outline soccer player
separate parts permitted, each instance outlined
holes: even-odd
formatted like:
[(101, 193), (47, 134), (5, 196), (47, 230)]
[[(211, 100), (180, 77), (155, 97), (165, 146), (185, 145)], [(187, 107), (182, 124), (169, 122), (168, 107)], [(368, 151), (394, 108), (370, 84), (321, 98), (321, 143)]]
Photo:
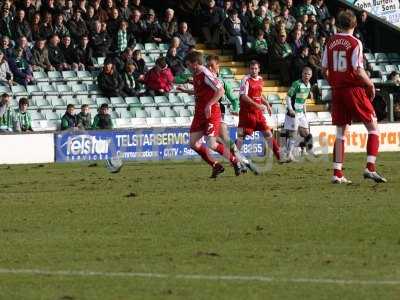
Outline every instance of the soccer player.
[(306, 101), (311, 95), (311, 87), (310, 80), (312, 76), (312, 69), (307, 66), (302, 69), (302, 78), (294, 82), (288, 92), (286, 99), (287, 112), (285, 117), (284, 128), (286, 132), (286, 136), (287, 140), (286, 145), (287, 162), (295, 161), (293, 151), (296, 145), (296, 140), (295, 136), (297, 131), (303, 139), (299, 146), (306, 149), (307, 153), (314, 155), (312, 150), (313, 146), (313, 138), (309, 130), (309, 125), (306, 116)]
[(221, 112), (221, 121), (220, 134), (219, 136), (226, 145), (229, 145), (231, 151), (237, 151), (236, 146), (234, 142), (230, 139), (228, 129), (226, 124), (224, 121), (224, 117), (226, 109), (224, 103), (223, 105), (222, 101), (225, 96), (231, 103), (232, 107), (232, 112), (236, 115), (239, 111), (239, 100), (237, 96), (233, 93), (233, 89), (231, 83), (225, 80), (221, 77), (219, 77), (219, 72), (220, 68), (219, 63), (219, 57), (216, 55), (211, 55), (207, 57), (207, 67), (222, 83), (224, 88), (225, 94), (219, 101), (220, 108)]
[(195, 151), (212, 167), (212, 173), (211, 178), (215, 178), (220, 174), (224, 172), (224, 167), (210, 156), (209, 149), (202, 143), (201, 139), (205, 136), (207, 139), (207, 144), (211, 149), (228, 158), (234, 168), (236, 176), (240, 175), (240, 168), (239, 163), (235, 155), (230, 152), (229, 149), (225, 150), (224, 144), (217, 141), (217, 137), (219, 136), (221, 120), (221, 113), (218, 101), (224, 94), (224, 90), (222, 84), (203, 64), (203, 57), (201, 53), (197, 51), (193, 51), (188, 53), (185, 60), (186, 65), (193, 74), (193, 80), (195, 99), (195, 112), (190, 131), (190, 146)]
[(350, 10), (345, 10), (339, 13), (337, 20), (337, 27), (340, 28), (340, 33), (334, 35), (328, 40), (323, 54), (322, 67), (323, 75), (329, 82), (332, 87), (332, 122), (337, 128), (336, 140), (334, 145), (333, 162), (334, 173), (332, 179), (332, 183), (351, 183), (351, 181), (345, 178), (342, 168), (344, 160), (345, 134), (348, 126), (353, 121), (361, 121), (365, 126), (368, 132), (367, 151), (367, 163), (364, 172), (364, 178), (371, 179), (378, 183), (387, 181), (384, 177), (377, 173), (375, 164), (379, 146), (379, 137), (377, 121), (372, 103), (375, 96), (375, 90), (374, 85), (366, 73), (363, 67), (363, 49), (361, 41), (354, 37), (353, 33), (357, 23), (356, 15)]
[(250, 62), (249, 71), (251, 72), (243, 78), (240, 87), (240, 109), (239, 114), (238, 137), (236, 141), (236, 147), (240, 150), (247, 135), (252, 135), (254, 131), (260, 131), (263, 135), (269, 148), (273, 150), (275, 157), (280, 160), (279, 146), (273, 136), (272, 131), (268, 126), (265, 118), (263, 114), (267, 110), (271, 116), (271, 108), (268, 102), (262, 94), (263, 80), (261, 76), (259, 76), (260, 66), (257, 61), (254, 60)]

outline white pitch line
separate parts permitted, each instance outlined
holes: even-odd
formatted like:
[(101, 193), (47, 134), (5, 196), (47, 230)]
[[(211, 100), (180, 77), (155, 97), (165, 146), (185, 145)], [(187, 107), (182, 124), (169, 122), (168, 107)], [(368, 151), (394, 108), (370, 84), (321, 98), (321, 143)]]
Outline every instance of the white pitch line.
[(210, 275), (174, 274), (151, 273), (129, 272), (109, 272), (87, 271), (82, 271), (62, 270), (56, 271), (36, 269), (10, 269), (0, 268), (0, 274), (34, 275), (45, 276), (74, 276), (91, 277), (95, 276), (102, 277), (130, 277), (172, 279), (195, 280), (218, 281), (240, 281), (259, 282), (292, 283), (305, 283), (328, 284), (357, 285), (400, 285), (400, 280), (363, 280), (341, 279), (319, 278), (285, 278), (261, 276)]

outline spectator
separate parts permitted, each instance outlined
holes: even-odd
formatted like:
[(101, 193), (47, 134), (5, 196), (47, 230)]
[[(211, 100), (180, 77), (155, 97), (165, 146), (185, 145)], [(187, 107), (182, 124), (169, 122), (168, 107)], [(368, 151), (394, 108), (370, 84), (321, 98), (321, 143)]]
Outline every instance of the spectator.
[(40, 27), (41, 25), (40, 20), (41, 22), (41, 18), (39, 13), (35, 13), (30, 24), (31, 24), (30, 26), (32, 34), (32, 39), (35, 41), (39, 39), (39, 37), (41, 37)]
[(388, 75), (388, 79), (387, 83), (391, 83), (397, 86), (400, 86), (400, 75), (397, 71), (393, 71)]
[(100, 4), (101, 4), (101, 0), (95, 0), (93, 3), (94, 10), (95, 12), (95, 16), (97, 16), (99, 21), (102, 22), (107, 22), (108, 18), (108, 13), (102, 8)]
[(145, 62), (142, 57), (141, 50), (135, 50), (133, 53), (132, 57), (133, 61), (136, 66), (136, 73), (137, 71), (139, 81), (143, 81), (145, 73), (147, 73), (148, 70), (146, 65)]
[(144, 24), (142, 20), (141, 19), (141, 14), (139, 10), (133, 10), (133, 12), (129, 21), (128, 26), (128, 30), (135, 38), (138, 43), (142, 43), (143, 42), (144, 30)]
[(11, 59), (9, 61), (10, 70), (12, 71), (13, 75), (15, 81), (20, 84), (25, 86), (32, 82), (33, 81), (32, 70), (31, 66), (29, 64), (23, 56), (23, 49), (19, 47), (15, 49), (15, 56)]
[(161, 26), (155, 18), (155, 13), (153, 9), (150, 9), (146, 17), (146, 19), (144, 25), (144, 42), (149, 43), (158, 43), (162, 42), (163, 35)]
[(245, 28), (246, 32), (250, 32), (251, 30), (251, 21), (253, 18), (251, 15), (251, 14), (248, 9), (248, 6), (245, 0), (240, 3), (240, 7), (239, 12), (238, 14), (241, 21), (242, 26)]
[(72, 38), (74, 42), (79, 42), (82, 36), (88, 34), (88, 30), (87, 29), (86, 24), (81, 17), (81, 10), (79, 9), (75, 9), (73, 16), (68, 22), (68, 27), (71, 37)]
[(129, 6), (129, 0), (122, 0), (119, 8), (120, 14), (122, 20), (128, 21), (130, 16), (131, 16), (132, 12), (130, 7)]
[(40, 9), (41, 14), (44, 15), (46, 14), (55, 15), (60, 12), (57, 8), (54, 3), (54, 0), (45, 0), (43, 1), (42, 1)]
[(235, 53), (237, 56), (241, 56), (244, 52), (244, 45), (246, 45), (247, 39), (247, 34), (244, 29), (238, 16), (237, 10), (233, 9), (228, 12), (229, 17), (224, 21), (224, 27), (228, 35), (228, 42), (229, 44), (233, 44), (235, 47)]
[(298, 7), (295, 13), (296, 16), (298, 17), (306, 15), (317, 15), (315, 7), (311, 4), (312, 0), (304, 0), (304, 3)]
[(10, 47), (10, 41), (9, 37), (5, 36), (3, 36), (1, 40), (1, 46), (0, 50), (4, 53), (6, 59), (7, 59), (11, 58), (14, 54), (14, 52), (13, 48)]
[(0, 106), (0, 131), (13, 131), (14, 123), (14, 111), (11, 106), (11, 97), (7, 93), (3, 93), (1, 97)]
[(48, 46), (48, 54), (49, 60), (52, 66), (56, 69), (61, 71), (64, 70), (68, 70), (70, 69), (70, 65), (68, 65), (66, 61), (62, 51), (59, 46), (60, 40), (58, 36), (59, 35), (54, 34), (50, 39)]
[(304, 46), (303, 35), (302, 31), (298, 29), (297, 29), (292, 32), (292, 42), (290, 43), (292, 50), (293, 55), (298, 55), (300, 51), (300, 49)]
[(119, 73), (123, 73), (125, 69), (126, 64), (131, 63), (133, 63), (133, 58), (132, 60), (133, 54), (133, 48), (127, 47), (121, 54), (121, 55), (115, 57), (114, 60), (113, 59), (116, 69)]
[(32, 41), (32, 35), (31, 30), (29, 24), (25, 19), (25, 11), (23, 10), (18, 10), (16, 16), (13, 21), (11, 27), (13, 39), (16, 40), (23, 36), (24, 36), (29, 40), (27, 41)]
[(36, 7), (32, 4), (32, 0), (27, 0), (23, 1), (20, 1), (19, 5), (17, 6), (18, 8), (19, 9), (24, 11), (26, 16), (27, 21), (30, 23), (33, 19), (33, 18), (36, 13)]
[(154, 96), (157, 95), (166, 95), (172, 90), (173, 86), (174, 78), (172, 73), (166, 62), (166, 59), (163, 57), (159, 57), (156, 61), (156, 63), (154, 67), (146, 73), (144, 81), (146, 85), (148, 93)]
[(85, 19), (86, 26), (89, 32), (94, 32), (95, 30), (95, 22), (99, 20), (98, 16), (95, 15), (95, 11), (93, 7), (94, 6), (89, 6), (87, 10), (87, 13)]
[(291, 66), (291, 75), (292, 81), (297, 79), (295, 78), (301, 78), (302, 71), (305, 66), (308, 66), (309, 56), (309, 50), (308, 46), (301, 46), (299, 50), (297, 55), (294, 56)]
[(108, 104), (104, 103), (100, 106), (99, 112), (95, 117), (92, 125), (92, 129), (112, 129), (113, 127), (113, 125), (111, 117), (109, 113), (109, 109)]
[[(111, 13), (110, 17), (107, 22), (107, 29), (108, 35), (112, 38), (113, 42), (112, 47), (117, 41), (117, 35), (118, 31), (120, 28), (120, 24), (121, 20), (119, 16), (119, 12), (117, 8), (113, 8), (112, 10), (111, 8)], [(115, 51), (116, 48), (117, 47), (113, 47)]]
[(105, 96), (109, 97), (113, 97), (120, 96), (125, 97), (129, 96), (124, 91), (124, 85), (111, 59), (106, 59), (102, 71), (99, 75), (97, 80), (98, 82), (98, 86)]
[(124, 85), (124, 91), (127, 95), (132, 96), (137, 96), (139, 95), (138, 90), (139, 86), (136, 82), (135, 73), (136, 66), (132, 63), (127, 63), (124, 71), (122, 77), (123, 77)]
[(93, 55), (93, 51), (91, 47), (89, 45), (89, 40), (88, 36), (82, 36), (81, 40), (78, 47), (76, 47), (75, 52), (75, 61), (78, 65), (78, 68), (82, 70), (86, 69), (93, 66), (93, 60), (92, 62)]
[(64, 16), (61, 14), (60, 14), (56, 16), (56, 18), (54, 28), (54, 34), (56, 34), (61, 38), (65, 37), (66, 36), (70, 36), (70, 33), (64, 22)]
[(263, 27), (261, 29), (264, 33), (264, 38), (270, 42), (272, 42), (273, 38), (273, 32), (271, 28), (271, 21), (267, 18), (266, 18), (263, 23)]
[(292, 31), (296, 23), (296, 19), (290, 14), (290, 11), (286, 5), (282, 10), (281, 19), (285, 25), (285, 28), (287, 32), (288, 32)]
[(49, 71), (54, 70), (54, 69), (50, 62), (47, 49), (45, 46), (45, 41), (44, 39), (41, 39), (37, 40), (33, 49), (32, 65), (33, 71), (39, 71), (37, 70), (45, 71)]
[(292, 57), (293, 56), (291, 47), (287, 42), (287, 36), (285, 31), (282, 31), (279, 35), (277, 41), (273, 43), (271, 49), (269, 58), (270, 60), (269, 66), (272, 72), (279, 72), (282, 83), (283, 84), (288, 86), (290, 83), (290, 74), (289, 70)]
[(267, 41), (264, 36), (264, 32), (261, 28), (257, 31), (257, 35), (256, 38), (252, 44), (252, 49), (256, 55), (256, 60), (260, 62), (262, 69), (264, 69), (268, 63), (268, 50), (269, 46)]
[(192, 35), (188, 30), (188, 26), (186, 22), (181, 22), (179, 25), (179, 30), (176, 34), (175, 36), (180, 39), (179, 40), (180, 46), (178, 50), (178, 54), (181, 58), (185, 57), (187, 53), (191, 51), (195, 46), (196, 42)]
[(263, 28), (263, 24), (265, 19), (269, 19), (271, 23), (273, 20), (273, 18), (270, 11), (268, 11), (268, 6), (267, 4), (264, 6), (259, 6), (259, 7), (256, 11), (256, 15), (254, 19), (253, 20), (253, 27), (255, 30)]
[(10, 14), (10, 10), (7, 8), (3, 7), (2, 12), (1, 10), (0, 28), (0, 32), (1, 36), (6, 36), (10, 38), (13, 36), (12, 33), (12, 18)]
[(399, 120), (400, 122), (400, 102), (398, 102), (394, 104), (394, 109), (393, 107), (394, 115), (394, 121), (398, 122)]
[(89, 105), (85, 104), (84, 103), (81, 107), (81, 111), (76, 117), (77, 123), (77, 127), (82, 130), (88, 130), (92, 128), (91, 123), (91, 118), (90, 109)]
[(75, 71), (79, 69), (75, 59), (76, 59), (76, 54), (75, 49), (73, 44), (72, 43), (71, 38), (72, 37), (67, 36), (63, 37), (62, 42), (60, 48), (61, 51), (65, 61), (68, 66), (67, 68), (70, 69), (75, 70)]
[(120, 53), (124, 51), (127, 47), (131, 47), (134, 46), (135, 42), (134, 37), (127, 31), (128, 27), (128, 23), (125, 21), (121, 21), (119, 31), (118, 29), (117, 38), (117, 49), (118, 53)]
[(76, 129), (78, 124), (77, 121), (77, 117), (75, 114), (75, 108), (73, 104), (68, 104), (67, 107), (65, 114), (62, 116), (61, 121), (61, 130)]
[(16, 110), (14, 120), (14, 127), (15, 131), (20, 132), (31, 132), (33, 131), (32, 126), (32, 121), (30, 113), (28, 111), (29, 102), (28, 99), (23, 97), (19, 99), (18, 110)]
[(95, 31), (91, 37), (90, 42), (91, 47), (93, 50), (93, 56), (96, 57), (106, 57), (109, 52), (109, 48), (111, 44), (111, 40), (107, 32), (101, 30), (101, 25), (100, 21), (96, 21), (95, 24)]
[(62, 9), (61, 13), (64, 15), (65, 19), (65, 21), (69, 21), (72, 17), (73, 13), (73, 1), (71, 0), (67, 0), (66, 3), (66, 4)]
[(132, 10), (138, 10), (141, 14), (145, 14), (147, 12), (147, 8), (143, 5), (141, 4), (141, 0), (131, 0), (131, 4)]
[(314, 5), (318, 22), (321, 24), (327, 19), (330, 18), (330, 14), (327, 7), (324, 2), (324, 0), (316, 0), (316, 1), (315, 5)]
[(177, 54), (177, 49), (175, 48), (170, 48), (168, 51), (166, 58), (166, 61), (168, 65), (171, 70), (174, 77), (180, 76), (181, 75), (185, 72), (185, 68), (184, 64), (182, 60)]
[(18, 40), (18, 42), (16, 46), (17, 47), (21, 48), (23, 51), (23, 56), (28, 63), (30, 64), (32, 60), (32, 53), (27, 39), (25, 36), (21, 36)]
[(359, 19), (357, 23), (357, 26), (355, 30), (356, 35), (358, 35), (360, 40), (362, 41), (364, 47), (364, 51), (369, 51), (372, 40), (371, 41), (371, 36), (368, 32), (368, 26), (367, 24), (368, 14), (366, 11), (362, 11)]
[(178, 30), (178, 26), (176, 21), (174, 18), (174, 10), (169, 8), (165, 11), (165, 15), (163, 20), (160, 25), (162, 30), (163, 40), (165, 42), (169, 43), (177, 31)]
[(321, 65), (322, 57), (321, 47), (319, 43), (315, 41), (312, 45), (311, 50), (312, 48), (311, 54), (309, 57), (308, 63), (312, 69), (313, 73), (312, 83), (315, 83), (317, 79), (322, 78), (322, 69)]
[(54, 31), (52, 23), (52, 17), (51, 13), (46, 13), (46, 14), (42, 23), (39, 28), (39, 35), (47, 39), (53, 35)]
[(12, 83), (13, 77), (7, 61), (3, 52), (0, 49), (0, 84), (3, 85), (8, 86), (12, 86)]
[(202, 34), (205, 41), (206, 46), (210, 48), (215, 48), (219, 45), (220, 41), (220, 36), (221, 32), (220, 29), (223, 22), (224, 18), (223, 12), (221, 8), (215, 6), (215, 0), (207, 0), (207, 6), (200, 11), (199, 16), (199, 21)]

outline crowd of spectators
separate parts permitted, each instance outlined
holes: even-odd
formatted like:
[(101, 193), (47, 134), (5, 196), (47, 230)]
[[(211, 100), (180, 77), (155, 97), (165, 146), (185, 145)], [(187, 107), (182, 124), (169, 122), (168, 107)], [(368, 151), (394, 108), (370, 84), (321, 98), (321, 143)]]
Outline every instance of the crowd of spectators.
[[(15, 84), (26, 85), (35, 84), (33, 71), (91, 70), (96, 67), (94, 63), (98, 57), (104, 57), (105, 61), (97, 79), (98, 86), (105, 96), (139, 96), (142, 91), (150, 95), (166, 95), (172, 90), (175, 83), (186, 83), (190, 78), (184, 64), (184, 56), (195, 47), (196, 42), (202, 42), (211, 49), (232, 47), (236, 59), (248, 60), (253, 57), (260, 61), (264, 72), (279, 74), (282, 85), (289, 85), (300, 76), (300, 72), (306, 64), (313, 69), (313, 83), (321, 77), (321, 53), (327, 38), (337, 32), (334, 18), (329, 12), (324, 0), (189, 0), (185, 5), (192, 8), (189, 14), (176, 15), (176, 8), (184, 5), (178, 1), (147, 1), (145, 6), (140, 0), (5, 0), (0, 3), (0, 84), (9, 86)], [(148, 68), (143, 51), (135, 48), (138, 43), (158, 43), (169, 44), (168, 52), (162, 57), (156, 58), (153, 68)], [(367, 14), (362, 12), (356, 34), (368, 49), (369, 37), (366, 30)], [(70, 124), (67, 113), (65, 120)]]

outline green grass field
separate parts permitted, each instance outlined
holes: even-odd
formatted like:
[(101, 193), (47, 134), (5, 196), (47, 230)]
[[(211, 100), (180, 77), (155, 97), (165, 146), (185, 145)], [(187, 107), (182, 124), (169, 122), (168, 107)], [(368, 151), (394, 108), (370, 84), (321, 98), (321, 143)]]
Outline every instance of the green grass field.
[(346, 175), (355, 182), (350, 186), (330, 185), (330, 162), (277, 165), (266, 175), (257, 177), (250, 174), (235, 178), (229, 167), (218, 180), (209, 180), (210, 171), (206, 165), (196, 162), (174, 163), (129, 163), (116, 175), (108, 173), (102, 163), (91, 167), (86, 164), (73, 164), (9, 166), (0, 166), (0, 300), (55, 299), (71, 300), (86, 299), (313, 299), (400, 299), (400, 164), (399, 153), (381, 155), (378, 168), (388, 179), (390, 183), (377, 185), (361, 178), (365, 157), (361, 155), (347, 155)]

